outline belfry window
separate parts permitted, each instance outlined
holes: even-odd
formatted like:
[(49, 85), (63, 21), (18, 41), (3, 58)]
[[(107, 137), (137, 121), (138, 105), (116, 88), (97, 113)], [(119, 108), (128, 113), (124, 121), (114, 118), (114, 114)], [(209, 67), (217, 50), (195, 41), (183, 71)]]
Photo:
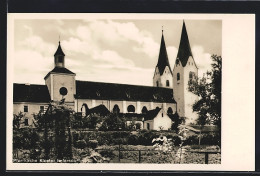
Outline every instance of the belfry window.
[(63, 57), (61, 56), (58, 57), (58, 62), (63, 62)]
[(169, 84), (169, 80), (166, 80), (166, 87), (167, 87), (171, 86)]
[(159, 87), (159, 83), (160, 82), (156, 81), (156, 86)]
[(177, 81), (180, 80), (180, 73), (177, 73)]

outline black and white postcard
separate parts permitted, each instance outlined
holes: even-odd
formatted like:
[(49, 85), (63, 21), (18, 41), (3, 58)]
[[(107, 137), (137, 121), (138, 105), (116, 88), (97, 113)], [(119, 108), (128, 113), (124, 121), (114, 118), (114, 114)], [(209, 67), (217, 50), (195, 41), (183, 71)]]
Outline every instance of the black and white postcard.
[(8, 55), (7, 62), (8, 80), (7, 147), (7, 169), (14, 170), (153, 170), (254, 170), (254, 105), (252, 101), (255, 97), (248, 93), (254, 83), (254, 46), (255, 30), (254, 15), (174, 14), (8, 14)]

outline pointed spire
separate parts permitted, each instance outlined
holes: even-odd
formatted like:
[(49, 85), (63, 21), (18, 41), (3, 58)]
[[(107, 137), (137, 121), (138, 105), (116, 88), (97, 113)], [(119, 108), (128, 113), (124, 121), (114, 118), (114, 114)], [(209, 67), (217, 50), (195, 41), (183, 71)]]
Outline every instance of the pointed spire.
[(59, 44), (57, 49), (54, 55), (55, 56), (60, 55), (65, 56), (64, 52), (63, 52), (60, 44), (60, 40), (59, 39)]
[(170, 70), (171, 74), (172, 73), (168, 58), (166, 47), (164, 39), (163, 30), (163, 25), (162, 27), (162, 35), (160, 48), (158, 62), (156, 66), (158, 67), (160, 74), (161, 75), (162, 75), (164, 71), (166, 66), (168, 66)]
[(162, 35), (163, 33), (163, 25), (162, 27)]
[(186, 27), (184, 20), (183, 19), (183, 24), (181, 37), (180, 42), (179, 48), (177, 56), (181, 62), (183, 67), (186, 66), (187, 62), (189, 57), (192, 56), (193, 58), (192, 54), (189, 41), (187, 32)]

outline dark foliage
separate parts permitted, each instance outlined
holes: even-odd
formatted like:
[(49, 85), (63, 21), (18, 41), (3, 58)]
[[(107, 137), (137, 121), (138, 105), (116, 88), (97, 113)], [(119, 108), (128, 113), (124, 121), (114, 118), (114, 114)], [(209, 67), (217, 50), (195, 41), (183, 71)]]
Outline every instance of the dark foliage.
[(211, 71), (207, 72), (206, 76), (200, 79), (191, 79), (189, 82), (189, 91), (190, 91), (199, 96), (200, 99), (193, 105), (193, 111), (194, 111), (198, 112), (199, 116), (197, 123), (202, 126), (206, 124), (212, 123), (219, 126), (219, 130), (221, 127), (221, 88), (222, 66), (222, 56), (212, 55), (211, 57), (213, 62)]

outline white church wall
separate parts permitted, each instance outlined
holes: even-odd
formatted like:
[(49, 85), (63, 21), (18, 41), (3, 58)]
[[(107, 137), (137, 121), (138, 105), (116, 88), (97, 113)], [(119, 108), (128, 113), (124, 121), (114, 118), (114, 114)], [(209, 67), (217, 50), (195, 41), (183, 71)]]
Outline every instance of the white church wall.
[(172, 103), (167, 103), (166, 106), (166, 113), (169, 107), (170, 108), (173, 110), (173, 115), (176, 111), (176, 104)]
[(127, 110), (128, 106), (133, 105), (135, 108), (135, 114), (137, 110), (137, 102), (135, 101), (126, 101), (126, 108), (127, 112), (129, 111)]
[(151, 103), (149, 102), (140, 102), (140, 107), (141, 111), (140, 112), (142, 111), (143, 107), (146, 107), (148, 111), (151, 110)]
[(110, 112), (112, 112), (115, 105), (119, 105), (118, 106), (120, 110), (120, 114), (121, 113), (123, 112), (123, 101), (115, 101), (111, 100), (110, 106), (110, 110), (109, 108)]
[(59, 91), (61, 87), (65, 87), (68, 91), (67, 95), (65, 97), (65, 101), (70, 102), (74, 102), (74, 94), (76, 93), (75, 86), (75, 76), (73, 75), (58, 74), (54, 74), (53, 77), (53, 99), (54, 101), (58, 101), (62, 99), (62, 96)]
[[(28, 119), (28, 124), (31, 125), (32, 125), (33, 121), (34, 117), (33, 119), (33, 114), (37, 114), (39, 113), (41, 109), (40, 110), (40, 106), (44, 106), (44, 107), (46, 110), (49, 104), (47, 103), (39, 103), (29, 102), (15, 103), (14, 101), (13, 106), (13, 114), (19, 115), (17, 114), (20, 112), (21, 112), (25, 115), (23, 119), (21, 120), (24, 121), (24, 119)], [(24, 112), (24, 106), (28, 106), (28, 112)], [(23, 123), (21, 126), (22, 127), (24, 127)]]
[[(144, 129), (146, 129), (146, 130), (153, 130), (154, 129), (154, 123), (153, 120), (147, 120), (147, 121), (144, 121)], [(148, 126), (149, 126), (149, 129), (148, 129)], [(149, 125), (148, 124), (149, 124)]]
[(82, 105), (85, 104), (86, 104), (88, 108), (92, 108), (92, 103), (91, 99), (77, 99), (77, 104), (74, 105), (77, 106), (77, 112), (81, 112)]
[[(153, 85), (154, 87), (161, 87), (161, 79), (159, 78), (161, 78), (158, 67), (156, 67), (153, 79)], [(157, 85), (157, 80), (158, 82), (158, 86)]]
[(185, 92), (184, 96), (185, 106), (185, 117), (187, 118), (186, 121), (187, 124), (194, 123), (198, 117), (197, 113), (193, 111), (192, 107), (195, 102), (196, 101), (198, 100), (198, 96), (194, 94), (188, 90), (188, 83), (190, 78), (189, 77), (190, 72), (196, 73), (195, 74), (196, 78), (198, 75), (198, 70), (195, 65), (194, 59), (191, 57), (189, 57), (189, 58), (186, 65), (184, 72), (184, 82), (187, 84), (184, 84), (184, 88)]
[(53, 100), (53, 90), (52, 92), (53, 88), (53, 83), (52, 85), (53, 80), (52, 82), (53, 77), (52, 76), (54, 75), (50, 74), (48, 78), (45, 80), (45, 85), (46, 83), (50, 96), (51, 100)]
[(169, 130), (167, 129), (171, 128), (172, 121), (167, 114), (167, 112), (162, 109), (153, 120), (153, 129), (156, 130), (161, 130), (159, 129), (165, 130)]
[[(179, 64), (175, 64), (173, 71), (173, 90), (174, 98), (177, 103), (177, 112), (182, 118), (185, 114), (185, 110), (184, 103), (185, 105), (184, 94), (184, 86), (183, 81), (184, 81), (183, 77), (184, 73), (183, 68), (180, 61), (179, 60)], [(180, 75), (180, 80), (177, 80), (177, 73), (181, 74)]]
[[(165, 68), (165, 69), (163, 73), (163, 76), (162, 74), (160, 80), (161, 84), (160, 82), (161, 86), (159, 87), (163, 87), (172, 89), (173, 85), (172, 83), (173, 79), (172, 81), (172, 75), (168, 66), (166, 67)], [(166, 81), (168, 80), (169, 82), (169, 86), (166, 86)]]

